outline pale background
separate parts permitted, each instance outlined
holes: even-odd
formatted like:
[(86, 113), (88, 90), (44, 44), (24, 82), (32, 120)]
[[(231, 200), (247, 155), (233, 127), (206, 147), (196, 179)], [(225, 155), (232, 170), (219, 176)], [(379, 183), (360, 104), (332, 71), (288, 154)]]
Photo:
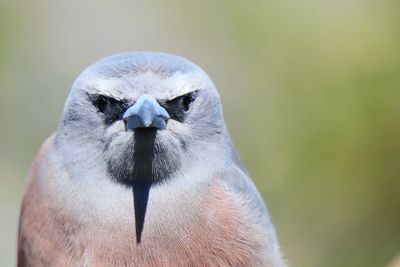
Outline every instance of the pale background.
[(24, 1), (0, 0), (0, 230), (0, 266), (15, 266), (18, 211), (24, 180), (31, 161), (41, 143), (56, 127), (71, 84), (82, 69), (99, 58), (112, 53), (135, 50), (153, 50), (171, 52), (188, 58), (207, 71), (220, 90), (227, 124), (236, 146), (269, 207), (283, 251), (291, 265), (301, 267), (327, 267), (384, 266), (400, 252), (400, 56), (400, 2), (396, 0), (330, 0), (171, 1), (77, 1)]

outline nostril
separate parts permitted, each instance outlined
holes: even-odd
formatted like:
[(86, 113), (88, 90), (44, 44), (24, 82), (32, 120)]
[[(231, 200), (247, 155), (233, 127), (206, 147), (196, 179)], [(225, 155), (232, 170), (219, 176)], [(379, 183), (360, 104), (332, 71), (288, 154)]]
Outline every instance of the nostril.
[(127, 129), (133, 129), (141, 127), (143, 127), (143, 125), (139, 117), (137, 116), (131, 116), (125, 119), (124, 120), (126, 128)]

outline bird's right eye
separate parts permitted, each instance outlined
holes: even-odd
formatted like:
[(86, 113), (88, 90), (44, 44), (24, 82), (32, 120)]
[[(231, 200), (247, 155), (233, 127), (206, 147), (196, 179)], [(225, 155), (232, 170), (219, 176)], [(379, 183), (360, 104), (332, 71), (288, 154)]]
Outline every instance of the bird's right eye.
[(99, 95), (92, 98), (92, 102), (94, 106), (98, 111), (99, 113), (103, 114), (104, 119), (106, 124), (111, 124), (115, 122), (115, 121), (122, 120), (123, 113), (124, 113), (128, 106), (124, 101), (115, 99), (107, 96)]
[(107, 105), (109, 104), (108, 100), (104, 97), (102, 96), (100, 96), (95, 99), (93, 105), (97, 108), (99, 112), (104, 113), (106, 110), (107, 109)]

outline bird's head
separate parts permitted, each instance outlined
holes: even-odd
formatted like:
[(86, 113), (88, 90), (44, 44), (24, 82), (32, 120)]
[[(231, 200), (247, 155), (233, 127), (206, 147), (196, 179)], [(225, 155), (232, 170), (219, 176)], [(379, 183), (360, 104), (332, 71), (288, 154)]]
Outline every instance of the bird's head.
[(73, 86), (65, 106), (55, 143), (66, 156), (70, 165), (104, 166), (104, 170), (113, 181), (130, 186), (135, 180), (158, 182), (167, 180), (183, 168), (194, 168), (196, 164), (202, 161), (218, 160), (218, 153), (222, 153), (227, 141), (219, 96), (213, 83), (199, 67), (183, 58), (163, 53), (147, 52), (135, 52), (115, 55), (103, 59), (89, 67), (78, 77)]

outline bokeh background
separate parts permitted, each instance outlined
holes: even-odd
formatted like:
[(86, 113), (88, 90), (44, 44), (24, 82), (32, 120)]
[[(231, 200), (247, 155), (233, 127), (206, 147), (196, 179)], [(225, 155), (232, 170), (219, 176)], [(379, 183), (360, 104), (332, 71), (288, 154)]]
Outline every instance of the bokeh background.
[(16, 242), (19, 207), (25, 176), (32, 160), (42, 141), (55, 130), (70, 86), (82, 69), (99, 58), (112, 53), (135, 50), (151, 50), (171, 52), (189, 58), (207, 71), (220, 90), (227, 124), (235, 144), (269, 207), (285, 255), (292, 266), (305, 267), (321, 266), (326, 267), (385, 266), (400, 253), (400, 2), (396, 0), (307, 0), (299, 1), (291, 0), (149, 1), (120, 0), (114, 1), (58, 1), (50, 0), (22, 1), (0, 0), (0, 254), (0, 266), (14, 266), (16, 261)]

